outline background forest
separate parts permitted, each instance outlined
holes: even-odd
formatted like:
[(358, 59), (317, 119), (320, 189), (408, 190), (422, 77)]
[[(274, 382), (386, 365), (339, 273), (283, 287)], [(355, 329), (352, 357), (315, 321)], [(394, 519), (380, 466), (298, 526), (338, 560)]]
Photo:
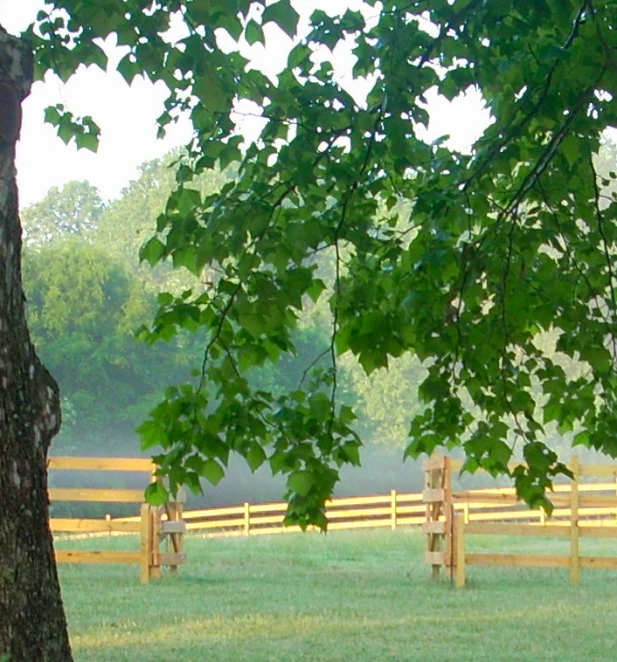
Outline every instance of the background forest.
[[(158, 401), (166, 384), (184, 382), (201, 363), (204, 343), (198, 333), (180, 335), (150, 347), (138, 339), (137, 329), (150, 323), (157, 308), (157, 297), (206, 289), (215, 272), (199, 281), (187, 271), (139, 263), (138, 250), (151, 235), (155, 222), (176, 182), (178, 153), (142, 164), (138, 178), (128, 184), (117, 201), (104, 202), (95, 187), (81, 180), (50, 190), (43, 200), (23, 210), (24, 243), (24, 288), (27, 295), (30, 328), (39, 354), (61, 386), (64, 425), (52, 448), (52, 454), (137, 456), (140, 444), (135, 430)], [(403, 357), (367, 377), (360, 365), (348, 354), (341, 357), (341, 397), (358, 408), (357, 428), (364, 442), (361, 469), (343, 471), (338, 495), (419, 489), (420, 473), (415, 463), (402, 461), (411, 415), (421, 407), (417, 389), (426, 369), (417, 358)], [(251, 373), (255, 385), (282, 392), (298, 385), (307, 366), (321, 358), (329, 347), (330, 314), (326, 305), (313, 306), (297, 326), (297, 356)], [(206, 501), (217, 504), (245, 500), (279, 499), (284, 491), (283, 479), (273, 479), (267, 467), (252, 476), (244, 464), (230, 459), (230, 471), (219, 486), (204, 485)], [(233, 165), (224, 172), (211, 171), (198, 182), (204, 194), (214, 192), (234, 176)], [(606, 187), (615, 186), (607, 177), (617, 161), (617, 146), (607, 140), (598, 159), (599, 170), (607, 176)], [(567, 459), (572, 441), (567, 431), (553, 428), (548, 442)], [(317, 259), (325, 283), (333, 281), (334, 257), (324, 250)], [(564, 356), (563, 368), (573, 373), (581, 368)], [(548, 351), (555, 339), (546, 337)], [(397, 210), (403, 217), (409, 210)]]

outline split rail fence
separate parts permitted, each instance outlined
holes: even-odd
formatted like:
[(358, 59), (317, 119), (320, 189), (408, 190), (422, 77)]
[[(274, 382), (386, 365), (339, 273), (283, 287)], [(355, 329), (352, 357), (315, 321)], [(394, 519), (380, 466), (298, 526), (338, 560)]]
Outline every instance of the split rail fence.
[[(402, 493), (392, 490), (389, 494), (370, 496), (336, 498), (327, 502), (326, 515), (328, 519), (328, 530), (379, 528), (395, 529), (400, 526), (421, 525), (425, 519), (425, 509), (421, 493)], [(187, 530), (205, 533), (210, 537), (225, 536), (251, 536), (301, 532), (300, 527), (282, 525), (288, 505), (283, 502), (255, 504), (245, 503), (241, 505), (185, 511), (183, 515)], [(122, 518), (117, 521), (135, 521), (137, 518)]]
[[(531, 510), (518, 499), (513, 488), (458, 490), (452, 488), (452, 474), (461, 468), (461, 463), (447, 457), (435, 456), (424, 462), (425, 487), (423, 493), (399, 493), (395, 490), (383, 495), (337, 498), (327, 503), (328, 530), (380, 528), (395, 529), (400, 526), (422, 526), (426, 537), (425, 561), (431, 566), (434, 578), (446, 567), (458, 586), (465, 586), (467, 566), (498, 565), (569, 568), (572, 583), (578, 583), (581, 569), (594, 568), (617, 569), (617, 557), (580, 555), (581, 538), (617, 538), (617, 465), (580, 464), (575, 457), (569, 465), (575, 479), (556, 486), (550, 497), (555, 507), (550, 519), (543, 510)], [(159, 508), (144, 503), (143, 489), (51, 488), (49, 492), (51, 501), (104, 502), (140, 504), (139, 516), (111, 519), (51, 518), (52, 532), (96, 534), (130, 533), (139, 535), (139, 548), (133, 551), (89, 550), (57, 550), (57, 561), (63, 563), (131, 563), (139, 565), (142, 583), (159, 576), (164, 565), (174, 571), (185, 562), (184, 535), (186, 531), (202, 532), (209, 536), (235, 536), (298, 532), (300, 527), (283, 527), (287, 503), (245, 504), (236, 506), (185, 511), (181, 500)], [(468, 552), (468, 539), (475, 535), (561, 538), (569, 541), (569, 554), (543, 555)], [(149, 480), (154, 480), (152, 462), (144, 459), (54, 457), (49, 462), (50, 470), (144, 472)]]
[[(617, 557), (601, 556), (582, 556), (580, 550), (580, 538), (617, 538), (617, 465), (582, 464), (574, 457), (568, 466), (574, 477), (569, 483), (557, 484), (549, 497), (555, 507), (549, 519), (543, 509), (531, 510), (519, 500), (513, 488), (499, 488), (457, 491), (452, 489), (452, 474), (461, 468), (461, 463), (446, 457), (432, 457), (424, 463), (425, 479), (424, 500), (426, 507), (426, 520), (423, 526), (426, 537), (425, 561), (432, 567), (432, 576), (437, 577), (441, 567), (448, 568), (458, 587), (466, 585), (466, 566), (509, 566), (569, 568), (571, 584), (579, 584), (581, 569), (617, 569)], [(468, 537), (473, 535), (558, 538), (569, 541), (569, 554), (553, 555), (545, 554), (469, 553), (466, 548)]]
[[(120, 519), (50, 518), (52, 533), (131, 533), (139, 535), (139, 549), (132, 551), (94, 550), (56, 550), (57, 563), (104, 563), (139, 564), (141, 582), (146, 583), (152, 578), (160, 577), (162, 566), (168, 566), (173, 574), (186, 560), (183, 547), (186, 526), (182, 519), (183, 505), (181, 500), (171, 502), (164, 507), (155, 507), (144, 502), (144, 489), (72, 488), (50, 487), (49, 492), (50, 502), (140, 503), (140, 515), (127, 521)], [(148, 481), (153, 480), (154, 467), (150, 460), (130, 458), (51, 457), (48, 466), (49, 470), (134, 472), (147, 473)], [(162, 545), (165, 541), (168, 549), (163, 552)]]

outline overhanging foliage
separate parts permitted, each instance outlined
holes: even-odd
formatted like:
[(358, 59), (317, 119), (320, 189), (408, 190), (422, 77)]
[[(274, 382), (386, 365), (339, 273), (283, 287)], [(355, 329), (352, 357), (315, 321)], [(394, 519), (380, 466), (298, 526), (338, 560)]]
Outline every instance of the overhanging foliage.
[[(178, 174), (178, 186), (157, 222), (157, 234), (142, 249), (142, 257), (153, 264), (168, 259), (198, 275), (207, 267), (217, 274), (202, 290), (164, 298), (151, 329), (143, 334), (150, 342), (185, 328), (208, 332), (202, 365), (195, 382), (170, 388), (141, 430), (145, 446), (162, 446), (161, 469), (175, 483), (218, 478), (230, 449), (243, 455), (253, 468), (268, 460), (273, 470), (289, 473), (289, 522), (324, 524), (322, 502), (332, 494), (340, 464), (360, 462), (352, 409), (338, 405), (337, 357), (353, 351), (368, 373), (405, 354), (417, 355), (429, 369), (420, 391), (426, 406), (412, 421), (408, 454), (429, 453), (439, 445), (464, 447), (468, 467), (505, 472), (517, 440), (530, 467), (514, 472), (520, 495), (533, 504), (541, 503), (551, 478), (565, 468), (543, 442), (544, 426), (553, 421), (582, 444), (617, 455), (615, 352), (615, 198), (604, 194), (593, 157), (605, 129), (615, 124), (617, 107), (616, 5), (608, 0), (540, 0), (531, 2), (468, 0), (370, 1), (337, 17), (317, 8), (303, 26), (298, 13), (302, 3), (241, 0), (110, 1), (104, 4), (56, 0), (28, 34), (35, 47), (39, 76), (51, 69), (67, 80), (81, 63), (106, 66), (101, 40), (112, 35), (128, 51), (117, 67), (128, 82), (141, 75), (165, 83), (170, 93), (160, 123), (161, 131), (180, 112), (188, 112), (196, 132)], [(331, 364), (298, 376), (298, 386), (281, 396), (250, 388), (246, 372), (294, 351), (292, 333), (305, 306), (328, 296), (331, 313), (331, 343), (323, 349)], [(467, 155), (421, 139), (419, 129), (428, 123), (427, 96), (433, 89), (451, 100), (472, 88), (480, 92), (494, 120)], [(269, 23), (277, 26), (295, 42), (277, 77), (269, 77), (250, 65), (240, 49), (270, 39)], [(356, 59), (352, 72), (370, 92), (358, 99), (337, 82), (335, 47), (351, 40)], [(238, 161), (238, 177), (214, 196), (202, 196), (190, 184), (204, 170)], [(93, 147), (97, 127), (56, 110), (47, 114), (65, 138)], [(264, 123), (258, 140), (242, 149), (233, 111), (249, 101)], [(325, 249), (334, 253), (334, 286), (328, 290), (316, 270), (316, 255)], [(583, 367), (575, 378), (563, 370), (561, 356)], [(412, 209), (409, 216), (398, 214), (403, 200)], [(546, 334), (557, 344), (546, 351)]]

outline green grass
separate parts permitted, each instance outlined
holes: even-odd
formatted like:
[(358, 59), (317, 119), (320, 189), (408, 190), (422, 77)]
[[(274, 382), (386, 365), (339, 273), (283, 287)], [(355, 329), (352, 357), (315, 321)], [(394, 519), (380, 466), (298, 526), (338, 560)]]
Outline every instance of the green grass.
[[(291, 662), (302, 661), (387, 662), (391, 661), (480, 662), (580, 661), (601, 662), (617, 661), (615, 626), (617, 619), (617, 573), (597, 570), (582, 571), (581, 587), (570, 587), (566, 570), (469, 568), (469, 587), (462, 591), (452, 590), (448, 580), (432, 582), (422, 561), (423, 541), (421, 534), (403, 530), (221, 539), (187, 538), (188, 563), (176, 578), (167, 576), (146, 586), (139, 585), (137, 566), (62, 565), (60, 573), (76, 662), (143, 662), (168, 661)], [(131, 537), (58, 542), (61, 548), (135, 548), (137, 543)], [(510, 551), (559, 553), (562, 543), (549, 540), (506, 541)], [(582, 552), (612, 553), (610, 540), (589, 545), (586, 539)], [(471, 549), (496, 549), (496, 540), (472, 540)]]

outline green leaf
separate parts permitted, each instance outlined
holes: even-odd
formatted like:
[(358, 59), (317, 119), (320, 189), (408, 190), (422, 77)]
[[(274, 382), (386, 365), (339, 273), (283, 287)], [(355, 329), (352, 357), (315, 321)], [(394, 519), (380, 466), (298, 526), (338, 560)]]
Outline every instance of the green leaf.
[(330, 397), (324, 393), (316, 393), (309, 398), (309, 406), (312, 413), (318, 421), (324, 422), (330, 418), (332, 409), (332, 403)]
[(168, 502), (169, 496), (168, 490), (165, 487), (161, 482), (157, 480), (149, 485), (148, 486), (145, 491), (145, 500), (150, 504), (154, 506), (161, 506)]
[(140, 435), (141, 443), (141, 447), (144, 451), (157, 446), (167, 447), (167, 437), (159, 421), (155, 419), (156, 420), (148, 420), (136, 429), (136, 432)]
[(264, 10), (262, 16), (262, 24), (264, 25), (269, 22), (273, 22), (287, 34), (292, 39), (296, 36), (299, 19), (299, 15), (288, 0), (280, 0), (269, 5)]
[(248, 44), (252, 45), (256, 43), (261, 43), (265, 45), (265, 39), (262, 27), (255, 21), (251, 19), (246, 26), (245, 35)]
[(303, 471), (297, 471), (293, 473), (288, 477), (287, 484), (288, 488), (293, 492), (305, 498), (310, 492), (314, 486), (315, 478), (311, 472), (305, 470)]
[(97, 153), (99, 144), (99, 140), (97, 135), (90, 133), (84, 133), (76, 135), (76, 144), (78, 149), (87, 149), (92, 152)]
[(246, 459), (249, 466), (252, 472), (255, 472), (267, 459), (266, 454), (260, 444), (256, 443), (251, 445), (250, 449), (246, 455)]
[(45, 121), (55, 126), (59, 124), (61, 118), (61, 114), (64, 110), (63, 105), (56, 105), (47, 107), (44, 112), (44, 117)]
[(159, 262), (165, 253), (165, 246), (157, 237), (153, 237), (148, 240), (140, 250), (140, 261), (147, 261), (152, 266)]
[(217, 461), (210, 459), (204, 462), (199, 474), (208, 480), (211, 484), (216, 485), (220, 482), (225, 475), (225, 471)]

